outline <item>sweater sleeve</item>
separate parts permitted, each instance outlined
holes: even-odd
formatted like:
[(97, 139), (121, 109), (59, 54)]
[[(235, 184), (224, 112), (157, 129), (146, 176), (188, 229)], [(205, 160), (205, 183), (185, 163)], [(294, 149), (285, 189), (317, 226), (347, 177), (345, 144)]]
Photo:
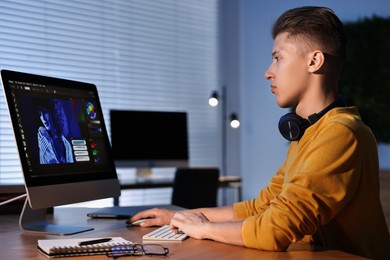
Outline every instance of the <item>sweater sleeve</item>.
[[(336, 123), (331, 123), (298, 141), (291, 144), (284, 164), (284, 181), (282, 186), (275, 186), (274, 181), (283, 175), (281, 171), (277, 173), (267, 188), (263, 189), (255, 200), (236, 205), (235, 210), (246, 212), (237, 216), (245, 218), (242, 229), (242, 235), (245, 246), (270, 251), (281, 251), (286, 250), (290, 243), (299, 241), (306, 235), (314, 234), (318, 229), (319, 225), (323, 225), (330, 221), (344, 206), (353, 196), (359, 181), (359, 175), (356, 169), (357, 151), (357, 141), (352, 130), (342, 124)], [(254, 208), (258, 208), (257, 212)]]
[(242, 219), (246, 218), (250, 216), (261, 214), (267, 209), (268, 209), (270, 205), (270, 201), (276, 197), (281, 191), (282, 186), (284, 179), (284, 172), (285, 164), (279, 169), (265, 188), (261, 190), (257, 198), (257, 199), (243, 201), (233, 204), (237, 219)]

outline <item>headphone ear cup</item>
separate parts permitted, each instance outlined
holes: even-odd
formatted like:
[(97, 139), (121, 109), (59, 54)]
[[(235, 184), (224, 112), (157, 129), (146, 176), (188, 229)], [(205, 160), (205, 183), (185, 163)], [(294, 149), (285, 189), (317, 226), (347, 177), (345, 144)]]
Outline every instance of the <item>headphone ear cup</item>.
[(307, 120), (294, 113), (289, 113), (281, 117), (278, 124), (279, 130), (283, 137), (290, 141), (295, 141), (300, 140), (304, 133), (307, 128), (312, 124), (316, 122), (325, 114), (330, 110), (336, 107), (342, 107), (346, 106), (346, 105), (342, 96), (338, 96), (336, 100), (317, 114), (315, 113), (309, 116)]
[(300, 139), (304, 133), (306, 129), (310, 126), (310, 122), (294, 113), (288, 113), (280, 118), (278, 126), (281, 134), (284, 138), (290, 141), (296, 141)]

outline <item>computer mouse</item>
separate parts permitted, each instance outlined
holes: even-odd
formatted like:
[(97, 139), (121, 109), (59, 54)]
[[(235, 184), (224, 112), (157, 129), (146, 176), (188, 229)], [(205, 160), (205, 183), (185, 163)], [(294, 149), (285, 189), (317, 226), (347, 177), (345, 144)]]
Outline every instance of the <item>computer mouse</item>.
[(126, 225), (129, 226), (138, 226), (144, 221), (148, 219), (149, 218), (145, 218), (137, 220), (133, 222), (132, 223), (130, 219), (126, 220)]

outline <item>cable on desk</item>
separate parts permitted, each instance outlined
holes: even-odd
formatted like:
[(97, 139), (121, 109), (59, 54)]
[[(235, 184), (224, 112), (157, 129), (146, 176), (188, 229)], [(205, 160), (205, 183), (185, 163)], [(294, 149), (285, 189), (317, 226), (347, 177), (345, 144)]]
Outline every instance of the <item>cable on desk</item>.
[(1, 202), (0, 205), (1, 206), (11, 202), (22, 198), (27, 197), (27, 193), (20, 195), (11, 199)]

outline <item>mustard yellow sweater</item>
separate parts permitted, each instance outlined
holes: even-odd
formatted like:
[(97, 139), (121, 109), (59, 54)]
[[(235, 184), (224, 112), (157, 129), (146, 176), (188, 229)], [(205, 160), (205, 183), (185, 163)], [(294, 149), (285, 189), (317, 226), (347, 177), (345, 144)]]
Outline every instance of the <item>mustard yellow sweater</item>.
[(245, 246), (270, 251), (282, 251), (287, 249), (290, 243), (309, 239), (312, 243), (332, 249), (338, 249), (374, 259), (390, 259), (390, 236), (380, 201), (379, 190), (379, 169), (377, 144), (371, 131), (361, 120), (356, 107), (333, 108), (313, 125), (308, 128), (301, 140), (292, 142), (289, 147), (286, 158), (282, 166), (276, 173), (266, 187), (260, 191), (257, 198), (233, 204), (237, 219), (245, 219), (242, 230), (242, 236)]

